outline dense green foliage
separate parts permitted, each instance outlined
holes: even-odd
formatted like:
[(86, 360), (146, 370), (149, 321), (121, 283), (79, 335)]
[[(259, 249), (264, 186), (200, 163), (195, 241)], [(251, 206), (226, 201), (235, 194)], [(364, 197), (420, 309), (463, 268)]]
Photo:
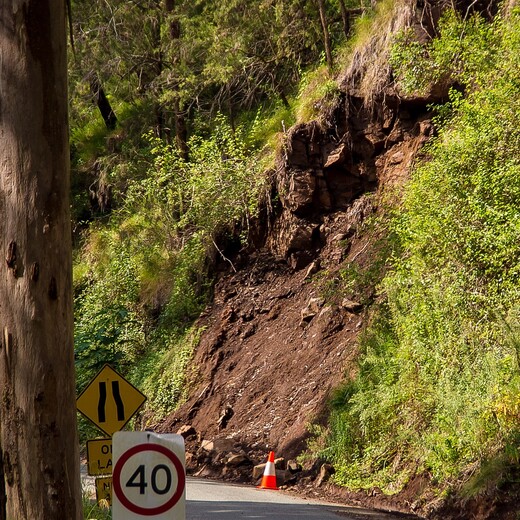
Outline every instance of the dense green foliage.
[[(186, 397), (192, 378), (189, 362), (202, 331), (193, 325), (211, 294), (212, 273), (217, 261), (230, 262), (225, 253), (247, 245), (249, 222), (257, 215), (265, 186), (266, 148), (276, 148), (279, 134), (293, 124), (313, 118), (339, 95), (334, 73), (325, 61), (318, 3), (293, 0), (213, 1), (73, 2), (76, 52), (70, 66), (75, 252), (76, 353), (78, 390), (107, 362), (135, 382), (149, 398), (143, 421), (165, 415)], [(520, 460), (520, 397), (520, 293), (518, 289), (520, 257), (520, 13), (493, 21), (448, 10), (439, 25), (439, 36), (425, 44), (418, 43), (412, 30), (401, 31), (395, 41), (390, 59), (399, 88), (408, 93), (425, 94), (433, 84), (452, 84), (449, 103), (436, 108), (437, 135), (431, 142), (390, 219), (376, 222), (373, 264), (359, 268), (349, 263), (332, 282), (324, 276), (321, 289), (376, 305), (373, 320), (362, 337), (358, 376), (337, 390), (332, 401), (332, 412), (318, 452), (337, 466), (336, 480), (353, 488), (378, 486), (387, 492), (399, 491), (415, 473), (425, 472), (439, 483), (467, 481), (469, 493), (481, 486), (480, 473), (496, 480), (507, 477), (508, 469)], [(359, 18), (356, 37), (338, 54), (346, 62), (371, 38), (374, 27), (392, 27), (396, 3), (383, 1), (376, 21), (369, 15)], [(373, 86), (388, 52), (390, 37), (386, 30), (352, 60), (372, 61), (363, 81)], [(341, 1), (324, 2), (334, 50), (342, 39)], [(101, 89), (118, 121), (112, 121), (99, 102)], [(82, 422), (83, 436), (92, 434)], [(348, 7), (358, 7), (358, 2), (343, 2)], [(376, 296), (372, 287), (381, 280)]]
[(448, 81), (459, 86), (451, 92), (451, 102), (439, 109), (437, 119), (438, 135), (427, 148), (428, 159), (417, 166), (405, 192), (400, 215), (390, 223), (399, 239), (401, 255), (392, 258), (392, 268), (379, 287), (385, 299), (361, 342), (363, 351), (358, 376), (335, 394), (327, 445), (321, 452), (338, 466), (337, 480), (352, 487), (378, 486), (388, 492), (398, 491), (415, 472), (426, 472), (439, 483), (463, 481), (492, 467), (491, 480), (507, 478), (507, 470), (519, 461), (520, 359), (518, 332), (520, 301), (519, 281), (520, 249), (520, 13), (516, 11), (508, 17), (489, 23), (476, 16), (463, 19), (451, 12), (441, 21), (440, 36), (425, 46), (411, 42), (409, 33), (399, 37), (392, 60), (407, 89), (424, 89), (429, 81)]
[[(150, 109), (149, 114), (165, 133), (174, 132), (175, 117), (181, 115), (191, 121), (221, 111), (234, 120), (239, 111), (253, 107), (262, 101), (275, 102), (279, 99), (286, 103), (305, 68), (318, 62), (323, 54), (323, 39), (317, 3), (294, 0), (261, 0), (253, 2), (238, 0), (223, 3), (215, 1), (155, 0), (132, 2), (117, 0), (90, 3), (75, 0), (73, 4), (76, 55), (71, 69), (73, 96), (76, 101), (88, 98), (89, 81), (95, 72), (110, 98), (129, 103), (145, 103)], [(329, 0), (324, 3), (332, 42), (335, 46), (342, 39), (341, 4), (358, 7), (358, 2)], [(74, 102), (74, 119), (81, 115)]]
[[(129, 180), (125, 198), (118, 209), (113, 211), (109, 222), (89, 227), (87, 243), (75, 263), (76, 303), (76, 357), (78, 369), (78, 383), (81, 388), (106, 362), (128, 373), (146, 389), (152, 409), (162, 415), (173, 408), (185, 394), (185, 369), (199, 333), (191, 328), (192, 320), (197, 317), (205, 302), (208, 289), (208, 260), (216, 249), (216, 242), (227, 236), (233, 238), (237, 229), (247, 230), (247, 219), (255, 214), (263, 180), (249, 159), (238, 129), (234, 133), (224, 120), (218, 119), (212, 136), (205, 139), (195, 137), (189, 141), (192, 159), (188, 162), (181, 158), (176, 147), (149, 136), (150, 147), (147, 152), (151, 162), (145, 178)], [(154, 321), (152, 317), (154, 306), (159, 315)]]
[[(339, 92), (330, 72), (324, 64), (324, 43), (318, 3), (295, 0), (218, 1), (148, 0), (140, 2), (121, 0), (87, 2), (72, 0), (74, 52), (70, 61), (72, 179), (75, 250), (74, 273), (76, 327), (75, 344), (78, 392), (106, 362), (112, 364), (148, 395), (147, 409), (140, 420), (153, 420), (170, 412), (186, 397), (193, 374), (189, 372), (189, 361), (202, 331), (193, 325), (210, 296), (213, 270), (218, 262), (230, 262), (225, 252), (246, 247), (251, 219), (256, 217), (265, 189), (264, 169), (271, 164), (279, 135), (297, 121), (317, 115), (315, 104), (325, 96), (331, 101)], [(323, 4), (331, 46), (335, 49), (343, 38), (342, 7), (358, 7), (357, 1), (327, 0)], [(82, 420), (82, 438), (95, 432)]]

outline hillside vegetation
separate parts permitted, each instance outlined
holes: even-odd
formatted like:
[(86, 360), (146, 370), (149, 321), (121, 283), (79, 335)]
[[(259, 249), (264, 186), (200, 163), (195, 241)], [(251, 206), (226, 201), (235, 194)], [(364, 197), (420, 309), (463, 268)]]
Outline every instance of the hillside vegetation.
[(439, 36), (425, 46), (415, 42), (407, 31), (400, 34), (392, 55), (399, 83), (410, 92), (428, 88), (433, 82), (448, 81), (453, 85), (449, 102), (436, 109), (437, 136), (431, 140), (405, 188), (397, 213), (389, 224), (397, 242), (394, 256), (389, 258), (390, 270), (379, 286), (380, 298), (371, 324), (361, 339), (362, 351), (358, 376), (338, 390), (334, 398), (327, 446), (322, 452), (338, 466), (337, 480), (351, 487), (380, 487), (392, 493), (402, 488), (413, 474), (425, 472), (442, 487), (449, 482), (465, 483), (464, 492), (470, 495), (482, 491), (484, 486), (515, 478), (518, 461), (520, 356), (518, 338), (519, 282), (519, 185), (520, 134), (518, 120), (520, 98), (519, 77), (520, 12), (514, 11), (489, 23), (476, 13), (465, 17), (448, 10), (439, 23)]
[[(147, 395), (150, 420), (157, 420), (175, 408), (190, 390), (186, 380), (189, 361), (201, 332), (194, 323), (211, 295), (212, 280), (219, 262), (231, 266), (228, 256), (247, 246), (260, 210), (269, 211), (269, 173), (281, 135), (296, 119), (315, 116), (314, 103), (338, 91), (325, 63), (324, 35), (329, 50), (345, 40), (346, 22), (353, 7), (348, 1), (307, 3), (293, 0), (268, 0), (257, 2), (158, 1), (132, 2), (113, 0), (94, 4), (72, 1), (74, 50), (70, 61), (71, 137), (76, 254), (74, 269), (76, 319), (76, 356), (78, 389), (82, 388), (105, 362), (114, 365), (140, 386)], [(85, 435), (94, 433), (81, 423)]]
[[(414, 507), (426, 515), (444, 515), (438, 503), (493, 494), (495, 489), (514, 492), (518, 475), (520, 428), (520, 124), (520, 13), (514, 6), (463, 2), (455, 6), (437, 2), (419, 8), (413, 1), (384, 0), (372, 6), (339, 0), (302, 2), (296, 0), (139, 2), (113, 0), (86, 5), (73, 1), (75, 54), (71, 59), (71, 135), (74, 195), (76, 354), (78, 390), (107, 362), (123, 372), (150, 398), (140, 426), (158, 423), (187, 399), (197, 382), (199, 370), (191, 361), (206, 325), (197, 319), (212, 299), (215, 277), (234, 272), (273, 232), (284, 194), (276, 183), (295, 122), (300, 129), (313, 120), (322, 133), (337, 131), (339, 105), (348, 95), (359, 102), (358, 113), (383, 114), (387, 95), (412, 108), (427, 103), (435, 130), (427, 145), (416, 155), (409, 180), (380, 190), (381, 179), (371, 180), (377, 212), (356, 233), (376, 233), (379, 240), (367, 265), (345, 264), (333, 280), (325, 271), (312, 280), (327, 299), (347, 294), (362, 301), (366, 325), (358, 338), (358, 359), (330, 398), (327, 419), (314, 422), (308, 455), (333, 463), (336, 483), (353, 490), (378, 488), (391, 495), (403, 491), (418, 478), (429, 481), (422, 496), (414, 496)], [(83, 438), (94, 434), (87, 424), (81, 423)], [(321, 207), (323, 216), (334, 211)]]

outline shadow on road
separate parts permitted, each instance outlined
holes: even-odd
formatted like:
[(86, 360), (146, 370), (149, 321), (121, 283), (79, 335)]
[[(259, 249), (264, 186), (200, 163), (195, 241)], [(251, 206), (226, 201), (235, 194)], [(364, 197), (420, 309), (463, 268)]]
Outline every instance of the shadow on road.
[(380, 520), (394, 518), (383, 513), (371, 512), (361, 512), (353, 508), (338, 508), (328, 505), (302, 504), (280, 504), (253, 502), (222, 502), (188, 501), (186, 505), (186, 520), (206, 520), (210, 518), (214, 520), (230, 520), (234, 519), (279, 520), (293, 519), (332, 520), (346, 519), (353, 520)]

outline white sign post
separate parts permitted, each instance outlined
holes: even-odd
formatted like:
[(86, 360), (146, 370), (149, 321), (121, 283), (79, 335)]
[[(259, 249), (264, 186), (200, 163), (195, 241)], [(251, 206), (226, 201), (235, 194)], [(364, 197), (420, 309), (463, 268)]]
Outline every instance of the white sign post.
[(183, 437), (175, 434), (157, 434), (150, 432), (116, 432), (113, 437), (113, 453), (112, 516), (113, 520), (134, 520), (146, 518), (156, 520), (185, 520), (185, 450)]

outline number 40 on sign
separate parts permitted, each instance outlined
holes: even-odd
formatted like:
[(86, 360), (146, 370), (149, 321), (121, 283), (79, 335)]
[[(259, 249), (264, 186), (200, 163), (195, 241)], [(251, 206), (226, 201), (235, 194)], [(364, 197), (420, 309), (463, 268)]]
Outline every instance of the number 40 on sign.
[(185, 463), (184, 440), (182, 436), (173, 434), (159, 435), (149, 432), (117, 432), (113, 439), (113, 493), (112, 508), (113, 520), (132, 520), (146, 518), (152, 518), (156, 520), (185, 520)]

